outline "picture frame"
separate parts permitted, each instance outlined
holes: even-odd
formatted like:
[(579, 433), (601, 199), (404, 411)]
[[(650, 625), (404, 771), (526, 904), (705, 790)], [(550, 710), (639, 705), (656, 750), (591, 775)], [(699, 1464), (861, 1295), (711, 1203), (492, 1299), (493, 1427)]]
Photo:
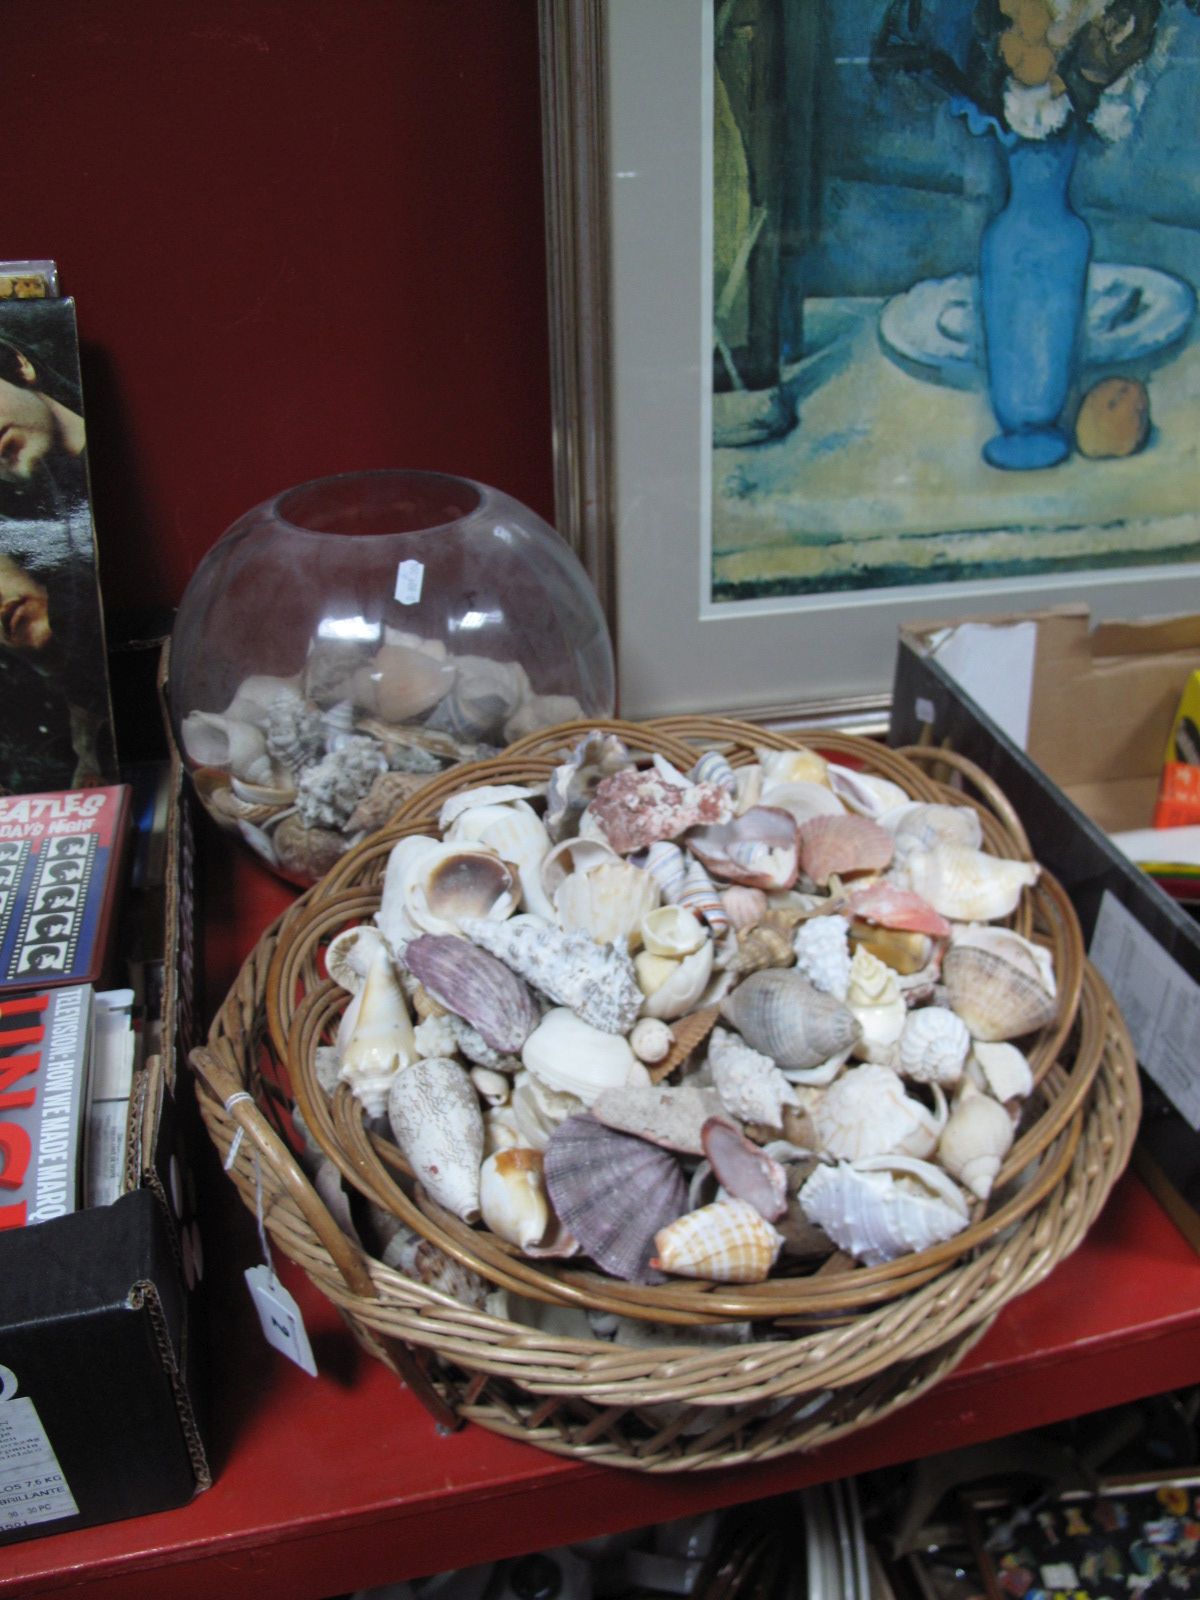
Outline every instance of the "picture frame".
[(899, 629), (906, 621), (1000, 614), (1072, 601), (1086, 602), (1095, 618), (1169, 615), (1196, 608), (1200, 565), (1194, 561), (952, 581), (715, 603), (711, 597), (712, 384), (711, 156), (712, 0), (542, 0), (542, 76), (557, 527), (581, 557), (602, 600), (617, 649), (619, 710), (630, 718), (706, 711), (777, 723), (836, 722), (842, 726), (881, 726), (886, 716)]

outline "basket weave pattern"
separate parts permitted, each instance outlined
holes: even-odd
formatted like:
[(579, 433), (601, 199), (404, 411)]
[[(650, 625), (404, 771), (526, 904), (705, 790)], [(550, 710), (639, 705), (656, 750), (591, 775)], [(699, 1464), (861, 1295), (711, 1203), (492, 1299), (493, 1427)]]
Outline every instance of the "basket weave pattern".
[[(279, 1246), (338, 1307), (363, 1346), (407, 1380), (444, 1424), (467, 1420), (556, 1452), (654, 1472), (736, 1465), (826, 1443), (910, 1401), (953, 1368), (1007, 1302), (1039, 1281), (1080, 1242), (1128, 1159), (1141, 1105), (1128, 1036), (1102, 981), (1086, 961), (1071, 905), (1045, 872), (1011, 922), (1051, 948), (1061, 993), (1060, 1014), (1031, 1049), (1038, 1105), (1004, 1167), (995, 1205), (980, 1208), (965, 1233), (932, 1250), (869, 1270), (834, 1258), (822, 1272), (750, 1286), (628, 1285), (565, 1263), (529, 1262), (491, 1236), (466, 1227), (414, 1191), (396, 1152), (367, 1134), (353, 1098), (342, 1087), (330, 1101), (315, 1082), (315, 1043), (330, 1036), (345, 996), (324, 978), (321, 951), (334, 933), (373, 914), (388, 852), (405, 833), (433, 831), (442, 800), (467, 784), (542, 781), (585, 727), (534, 736), (491, 761), (444, 774), (412, 798), (381, 833), (364, 842), (260, 939), (214, 1022), (206, 1048), (194, 1054), (202, 1115), (223, 1159), (238, 1139), (230, 1174), (251, 1211), (260, 1186), (267, 1227)], [(489, 1280), (532, 1299), (678, 1325), (678, 1342), (651, 1348), (554, 1335), (472, 1309), (371, 1259), (341, 1231), (293, 1156), (289, 1114), (293, 1094), (313, 1135), (352, 1185)], [(735, 764), (752, 759), (755, 747), (790, 748), (791, 738), (720, 719), (681, 718), (650, 724), (610, 724), (635, 751), (659, 751), (686, 771), (703, 747), (719, 746)], [(821, 735), (819, 747), (900, 783), (913, 797), (969, 803), (971, 795), (945, 789), (925, 752), (900, 753), (853, 738)], [(979, 800), (987, 847), (1005, 856), (1030, 856), (1022, 828), (1000, 793), (969, 765), (938, 751), (935, 759), (959, 770)], [(704, 1324), (752, 1320), (751, 1342), (707, 1344)]]

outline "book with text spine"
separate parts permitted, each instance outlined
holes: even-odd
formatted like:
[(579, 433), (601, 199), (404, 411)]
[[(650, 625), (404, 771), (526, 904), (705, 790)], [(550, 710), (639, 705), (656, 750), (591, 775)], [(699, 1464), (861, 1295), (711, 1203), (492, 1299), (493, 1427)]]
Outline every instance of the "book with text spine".
[(77, 1210), (80, 1199), (80, 1170), (94, 1012), (93, 991), (89, 985), (78, 985), (0, 999), (0, 1231), (41, 1223)]
[(6, 992), (64, 984), (99, 983), (109, 965), (130, 817), (130, 791), (126, 785), (112, 787), (0, 797), (0, 1003)]

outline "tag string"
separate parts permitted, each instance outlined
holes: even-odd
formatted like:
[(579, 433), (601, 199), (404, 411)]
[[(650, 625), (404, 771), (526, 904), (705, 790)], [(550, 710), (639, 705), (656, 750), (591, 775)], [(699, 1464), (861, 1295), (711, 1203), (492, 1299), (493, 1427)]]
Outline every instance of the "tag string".
[[(255, 1211), (257, 1228), (263, 1260), (272, 1281), (276, 1281), (268, 1238), (265, 1227), (261, 1167), (257, 1150), (253, 1156), (255, 1184)], [(238, 1155), (244, 1134), (244, 1126), (238, 1125), (223, 1165), (226, 1172), (231, 1170)], [(231, 1113), (234, 1106), (240, 1102), (254, 1103), (253, 1095), (244, 1090), (239, 1090), (226, 1099), (224, 1106), (227, 1113)]]

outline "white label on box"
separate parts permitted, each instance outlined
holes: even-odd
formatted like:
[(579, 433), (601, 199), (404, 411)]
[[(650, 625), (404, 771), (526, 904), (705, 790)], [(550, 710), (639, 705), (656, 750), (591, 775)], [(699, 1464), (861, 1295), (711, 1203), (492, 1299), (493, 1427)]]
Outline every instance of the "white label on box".
[(0, 1367), (0, 1529), (14, 1529), (77, 1515), (79, 1510), (31, 1398), (16, 1398), (17, 1380), (11, 1369)]
[(398, 566), (394, 596), (396, 601), (405, 605), (415, 604), (420, 600), (423, 584), (424, 567), (422, 562), (415, 559), (401, 560)]
[(312, 1376), (317, 1376), (317, 1369), (300, 1310), (293, 1297), (268, 1266), (259, 1264), (246, 1270), (245, 1275), (267, 1342)]
[(1141, 1065), (1194, 1130), (1200, 1130), (1200, 1072), (1197, 1065), (1195, 1042), (1200, 1033), (1200, 987), (1162, 947), (1154, 937), (1112, 893), (1106, 889), (1091, 941), (1089, 955), (1109, 986), (1127, 1024)]

